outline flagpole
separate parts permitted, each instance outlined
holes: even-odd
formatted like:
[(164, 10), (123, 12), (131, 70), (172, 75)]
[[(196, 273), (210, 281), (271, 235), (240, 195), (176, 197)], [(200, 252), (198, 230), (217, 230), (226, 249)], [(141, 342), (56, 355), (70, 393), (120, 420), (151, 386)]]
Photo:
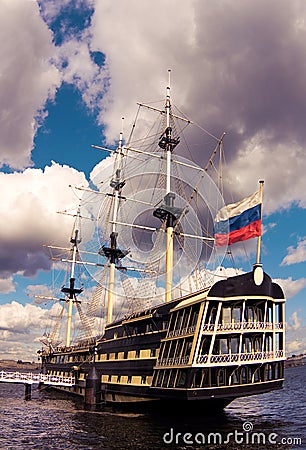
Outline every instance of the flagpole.
[[(262, 208), (263, 194), (263, 190), (264, 180), (259, 180), (259, 194), (261, 206), (260, 211), (260, 224), (263, 224), (262, 223)], [(261, 242), (261, 230), (257, 240), (257, 250), (256, 261), (256, 265), (258, 265), (260, 264), (260, 260)], [(263, 225), (259, 225), (261, 226)]]

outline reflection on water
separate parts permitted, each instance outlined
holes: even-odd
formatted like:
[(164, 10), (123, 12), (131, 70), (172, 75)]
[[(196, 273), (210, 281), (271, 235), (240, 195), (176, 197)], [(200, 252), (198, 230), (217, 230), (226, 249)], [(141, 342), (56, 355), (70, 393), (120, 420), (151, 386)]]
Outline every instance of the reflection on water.
[[(24, 389), (22, 385), (0, 384), (0, 403), (1, 425), (0, 446), (1, 450), (12, 449), (87, 449), (190, 449), (195, 448), (224, 449), (273, 449), (306, 448), (306, 396), (304, 387), (306, 376), (306, 367), (286, 369), (285, 389), (267, 394), (237, 400), (228, 406), (224, 412), (213, 416), (208, 414), (187, 415), (181, 410), (172, 415), (160, 413), (149, 414), (124, 412), (108, 407), (98, 412), (83, 411), (81, 404), (75, 399), (44, 391), (33, 390), (31, 402), (24, 402)], [(251, 445), (245, 442), (247, 433), (251, 443), (252, 433), (262, 433), (261, 439), (266, 438), (265, 445)], [(212, 432), (210, 444), (200, 445)], [(294, 438), (302, 439), (302, 445), (291, 444)], [(281, 439), (286, 439), (290, 444), (281, 443)], [(272, 433), (272, 443), (266, 442)], [(236, 441), (234, 432), (238, 433)], [(229, 444), (224, 444), (227, 438)], [(278, 444), (273, 443), (276, 439)]]

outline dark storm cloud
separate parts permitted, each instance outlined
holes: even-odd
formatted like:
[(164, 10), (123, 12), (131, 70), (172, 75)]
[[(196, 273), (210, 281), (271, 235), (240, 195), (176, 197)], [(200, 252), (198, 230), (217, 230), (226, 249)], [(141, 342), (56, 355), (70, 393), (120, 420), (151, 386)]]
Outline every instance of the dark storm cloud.
[[(306, 75), (306, 3), (302, 0), (236, 0), (196, 1), (188, 0), (180, 3), (170, 0), (153, 2), (132, 0), (128, 3), (105, 1), (96, 3), (92, 24), (92, 48), (105, 53), (111, 76), (110, 90), (104, 99), (102, 120), (106, 127), (107, 137), (115, 140), (117, 136), (119, 111), (126, 117), (134, 117), (135, 108), (131, 109), (135, 102), (161, 98), (162, 86), (167, 86), (167, 68), (172, 68), (173, 101), (192, 119), (215, 135), (220, 136), (224, 130), (227, 134), (224, 141), (227, 161), (230, 165), (225, 173), (234, 186), (234, 196), (249, 194), (256, 189), (258, 178), (265, 178), (269, 204), (267, 211), (271, 211), (282, 205), (287, 207), (294, 202), (304, 207), (305, 176), (306, 164), (304, 156), (306, 97), (305, 81)], [(212, 148), (204, 138), (202, 147), (194, 147), (193, 152), (197, 163), (205, 164)], [(279, 187), (280, 174), (282, 178), (282, 196)], [(126, 23), (130, 24), (126, 35)]]
[[(236, 0), (234, 1), (199, 2), (196, 20), (196, 33), (197, 51), (201, 67), (204, 71), (201, 76), (195, 75), (203, 89), (203, 98), (208, 106), (204, 116), (211, 128), (215, 130), (216, 124), (223, 123), (230, 132), (235, 133), (237, 142), (252, 138), (256, 133), (265, 133), (270, 142), (296, 139), (299, 143), (304, 140), (305, 134), (304, 118), (306, 106), (306, 91), (304, 85), (306, 70), (306, 34), (302, 18), (305, 14), (306, 3), (291, 1), (264, 1)], [(194, 97), (195, 103), (203, 110)]]

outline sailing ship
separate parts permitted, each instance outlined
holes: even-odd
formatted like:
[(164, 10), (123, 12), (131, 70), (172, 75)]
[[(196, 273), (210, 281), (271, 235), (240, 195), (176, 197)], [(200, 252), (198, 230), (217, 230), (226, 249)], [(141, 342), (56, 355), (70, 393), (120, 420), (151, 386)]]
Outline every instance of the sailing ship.
[[(97, 148), (111, 153), (101, 163), (90, 186), (81, 188), (82, 198), (76, 214), (69, 249), (51, 246), (55, 259), (68, 264), (70, 268), (69, 280), (61, 289), (63, 303), (60, 319), (66, 318), (66, 337), (59, 337), (60, 320), (42, 340), (44, 347), (39, 351), (44, 372), (51, 375), (74, 376), (75, 384), (65, 390), (85, 398), (85, 403), (95, 405), (110, 403), (150, 405), (163, 402), (169, 405), (203, 403), (204, 407), (221, 409), (238, 397), (263, 393), (282, 388), (284, 377), (284, 314), (285, 298), (282, 289), (263, 270), (260, 257), (263, 181), (254, 195), (225, 206), (219, 180), (208, 173), (208, 168), (215, 168), (214, 159), (218, 152), (222, 155), (224, 134), (219, 138), (209, 135), (217, 142), (204, 169), (178, 154), (179, 146), (186, 145), (185, 130), (194, 124), (182, 114), (177, 114), (171, 102), (169, 84), (161, 109), (152, 104), (138, 104), (139, 110), (145, 111), (146, 116), (140, 123), (146, 135), (142, 140), (136, 130), (139, 111), (126, 143), (121, 131), (116, 149)], [(224, 257), (232, 254), (233, 243), (257, 237), (256, 261), (249, 272), (228, 276), (222, 266)], [(95, 286), (88, 289), (94, 293), (89, 301), (83, 286), (77, 282), (76, 272), (83, 266)], [(78, 313), (79, 335), (73, 336), (74, 309)], [(149, 114), (157, 118), (151, 128), (147, 126)], [(64, 258), (59, 252), (69, 250), (70, 255)]]

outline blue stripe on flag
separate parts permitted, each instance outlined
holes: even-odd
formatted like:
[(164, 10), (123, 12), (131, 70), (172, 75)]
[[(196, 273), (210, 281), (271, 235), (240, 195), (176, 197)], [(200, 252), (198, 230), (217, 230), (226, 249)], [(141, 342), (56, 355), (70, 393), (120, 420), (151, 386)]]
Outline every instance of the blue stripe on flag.
[(259, 220), (261, 216), (261, 204), (257, 205), (244, 211), (240, 214), (236, 216), (229, 218), (229, 220), (220, 221), (215, 223), (215, 234), (226, 234), (232, 231), (239, 230), (239, 229), (247, 226), (251, 223)]

